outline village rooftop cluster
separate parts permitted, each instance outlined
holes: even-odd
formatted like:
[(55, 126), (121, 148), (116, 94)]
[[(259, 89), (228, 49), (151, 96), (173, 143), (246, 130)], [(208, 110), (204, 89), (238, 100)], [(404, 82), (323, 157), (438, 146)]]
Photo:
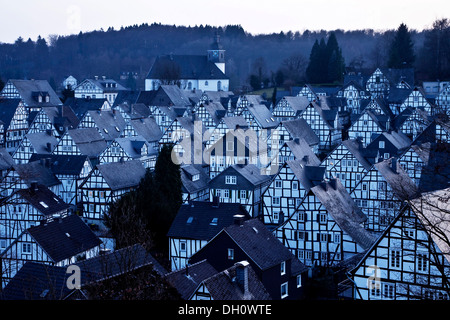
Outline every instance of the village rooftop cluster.
[[(149, 72), (143, 91), (131, 91), (113, 79), (97, 75), (79, 82), (71, 76), (63, 84), (73, 89), (74, 97), (62, 101), (46, 80), (8, 80), (0, 94), (0, 168), (1, 172), (0, 245), (2, 268), (2, 298), (7, 299), (49, 299), (52, 285), (60, 289), (58, 299), (88, 299), (83, 290), (84, 281), (100, 281), (150, 265), (186, 300), (274, 300), (307, 298), (311, 283), (332, 271), (326, 298), (373, 300), (416, 299), (449, 299), (449, 235), (446, 217), (449, 212), (449, 147), (450, 123), (447, 116), (450, 105), (450, 84), (444, 81), (416, 84), (413, 69), (376, 69), (370, 74), (346, 73), (343, 86), (323, 87), (308, 85), (278, 92), (275, 100), (256, 94), (235, 94), (229, 90), (229, 81), (225, 73), (225, 51), (216, 40), (205, 56), (172, 55), (159, 57)], [(167, 235), (170, 250), (166, 269), (140, 245), (116, 250), (102, 219), (110, 203), (136, 187), (148, 169), (153, 171), (160, 147), (171, 143), (176, 156), (201, 154), (200, 161), (180, 163), (183, 203)], [(157, 70), (168, 63), (177, 63), (180, 69), (178, 84), (166, 84), (158, 78)], [(75, 287), (67, 286), (67, 267), (75, 264), (81, 271), (81, 284)], [(119, 255), (124, 265), (133, 260), (133, 270), (125, 270), (117, 263)], [(266, 148), (267, 161), (261, 161), (259, 149)]]

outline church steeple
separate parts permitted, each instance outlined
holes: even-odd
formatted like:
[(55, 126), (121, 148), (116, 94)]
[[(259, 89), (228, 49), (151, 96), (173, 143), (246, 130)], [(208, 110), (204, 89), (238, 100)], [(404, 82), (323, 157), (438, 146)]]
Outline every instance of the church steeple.
[(208, 60), (215, 63), (218, 68), (224, 73), (225, 73), (225, 51), (222, 46), (220, 42), (220, 37), (216, 31), (215, 37), (213, 42), (208, 50)]

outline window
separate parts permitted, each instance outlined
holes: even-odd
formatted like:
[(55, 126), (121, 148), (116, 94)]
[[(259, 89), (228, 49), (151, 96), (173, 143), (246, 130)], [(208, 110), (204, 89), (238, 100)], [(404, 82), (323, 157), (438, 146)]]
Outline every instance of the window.
[(320, 214), (318, 215), (319, 219), (319, 223), (327, 223), (327, 214)]
[(322, 242), (328, 242), (328, 234), (326, 233), (320, 233), (319, 236), (319, 241)]
[(236, 176), (227, 176), (229, 175), (225, 176), (225, 183), (228, 184), (236, 184), (237, 179)]
[(22, 253), (27, 254), (31, 254), (31, 244), (29, 243), (23, 243), (22, 246)]
[(383, 283), (383, 295), (385, 298), (392, 299), (394, 298), (394, 284), (389, 284), (385, 283), (384, 285)]
[(298, 275), (297, 278), (297, 282), (296, 280), (297, 285), (297, 289), (298, 288), (302, 286), (301, 275)]
[(275, 188), (282, 188), (282, 181), (280, 180), (275, 180)]
[(230, 190), (228, 189), (224, 189), (224, 196), (222, 197), (227, 198), (231, 197), (230, 196)]
[(186, 241), (180, 241), (180, 251), (182, 252), (186, 252)]
[(288, 295), (288, 283), (286, 282), (281, 285), (281, 297), (282, 299), (287, 297)]
[(280, 267), (280, 274), (283, 275), (286, 273), (286, 262), (284, 261), (282, 261)]
[(428, 255), (425, 253), (417, 253), (417, 260), (416, 258), (417, 264), (417, 270), (420, 271), (427, 271), (428, 269)]
[(379, 148), (381, 149), (385, 148), (385, 142), (383, 141), (379, 141)]
[(192, 181), (198, 181), (200, 177), (200, 174), (196, 174), (192, 176)]
[(298, 190), (298, 182), (297, 181), (293, 181), (292, 184), (292, 189), (294, 190)]
[(390, 266), (393, 268), (400, 268), (401, 258), (401, 254), (400, 250), (396, 249), (391, 249), (390, 252)]
[(228, 248), (227, 253), (228, 251), (228, 259), (230, 260), (234, 260), (234, 249)]
[(240, 198), (242, 199), (246, 199), (247, 197), (246, 190), (240, 190)]
[(280, 197), (273, 197), (272, 200), (272, 204), (275, 205), (280, 205)]
[(208, 86), (208, 81), (205, 81), (205, 86)]

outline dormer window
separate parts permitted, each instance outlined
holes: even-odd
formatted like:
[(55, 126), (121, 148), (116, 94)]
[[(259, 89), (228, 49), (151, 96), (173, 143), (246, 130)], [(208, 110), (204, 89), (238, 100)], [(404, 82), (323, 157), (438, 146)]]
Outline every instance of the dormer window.
[(194, 174), (192, 177), (192, 181), (198, 181), (200, 177), (200, 174)]
[(50, 98), (49, 95), (46, 95), (45, 98), (45, 102), (48, 103), (50, 102)]
[(42, 97), (40, 94), (38, 97), (38, 102), (41, 103), (42, 103), (43, 99), (42, 101)]

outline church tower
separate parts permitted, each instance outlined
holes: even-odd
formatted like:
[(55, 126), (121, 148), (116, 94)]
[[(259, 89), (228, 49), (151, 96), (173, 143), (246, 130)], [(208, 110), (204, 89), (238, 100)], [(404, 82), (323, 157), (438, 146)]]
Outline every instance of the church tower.
[(216, 65), (225, 75), (225, 51), (220, 43), (220, 36), (216, 33), (214, 42), (211, 45), (208, 51), (208, 60), (216, 64)]

